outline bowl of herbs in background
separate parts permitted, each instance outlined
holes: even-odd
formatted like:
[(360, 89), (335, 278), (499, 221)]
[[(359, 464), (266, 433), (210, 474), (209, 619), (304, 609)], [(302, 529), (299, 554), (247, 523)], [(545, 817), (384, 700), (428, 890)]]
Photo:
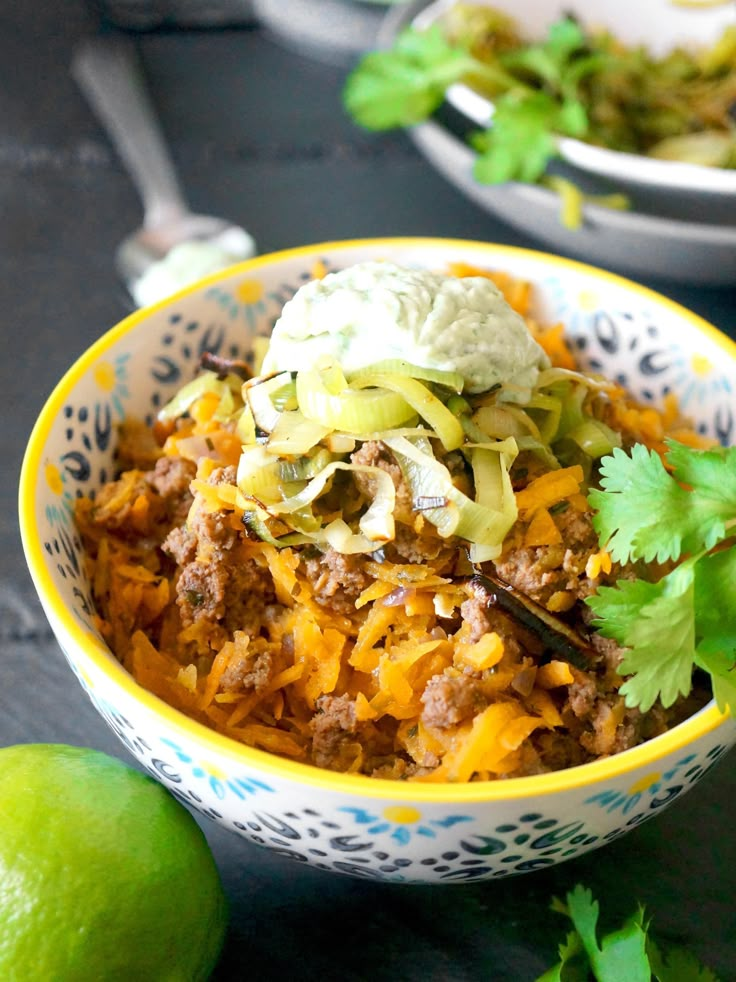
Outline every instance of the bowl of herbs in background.
[[(736, 32), (731, 6), (686, 7), (664, 0), (646, 7), (647, 17), (632, 14), (631, 4), (494, 3), (440, 2), (416, 2), (392, 11), (384, 22), (377, 50), (363, 57), (348, 77), (344, 93), (346, 110), (359, 125), (378, 131), (403, 125), (421, 152), (444, 177), (484, 209), (557, 250), (626, 272), (687, 282), (729, 284), (736, 278), (736, 178), (731, 111), (736, 74), (732, 69)], [(683, 133), (684, 120), (693, 114), (685, 99), (697, 97), (703, 106), (702, 133)], [(644, 154), (657, 145), (661, 154), (680, 152), (685, 160), (658, 159)], [(646, 88), (649, 102), (642, 107), (639, 97)], [(652, 49), (641, 44), (650, 33)]]

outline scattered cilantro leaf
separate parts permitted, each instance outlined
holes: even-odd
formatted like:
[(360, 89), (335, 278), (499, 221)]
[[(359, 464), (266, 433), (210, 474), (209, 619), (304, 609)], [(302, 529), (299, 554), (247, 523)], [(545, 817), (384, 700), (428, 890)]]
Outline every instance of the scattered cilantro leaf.
[(701, 965), (692, 953), (681, 947), (671, 947), (664, 954), (650, 937), (647, 942), (647, 951), (652, 970), (653, 977), (659, 982), (719, 982), (717, 976), (708, 968)]
[(695, 565), (695, 600), (697, 615), (697, 630), (702, 637), (717, 637), (719, 633), (732, 638), (736, 631), (736, 550), (732, 548), (713, 552), (700, 558)]
[(587, 982), (591, 978), (601, 982), (647, 982), (654, 978), (658, 982), (720, 982), (713, 972), (699, 964), (696, 958), (684, 948), (675, 947), (662, 951), (649, 934), (650, 925), (641, 906), (617, 929), (605, 934), (599, 939), (599, 906), (591, 891), (579, 883), (566, 896), (565, 903), (554, 897), (550, 908), (571, 918), (575, 930), (569, 933), (558, 948), (559, 962), (538, 978), (535, 982)]
[(588, 982), (589, 976), (587, 959), (579, 935), (572, 930), (558, 948), (559, 962), (538, 978), (535, 982)]
[(568, 911), (580, 937), (595, 977), (601, 982), (620, 982), (624, 977), (630, 982), (650, 982), (651, 975), (646, 954), (646, 931), (643, 921), (643, 913), (641, 909), (617, 931), (607, 935), (599, 943), (597, 935), (599, 907), (590, 890), (579, 884), (567, 896)]
[(730, 515), (736, 512), (736, 447), (716, 447), (705, 450), (698, 450), (672, 440), (667, 440), (667, 460), (679, 481), (693, 486), (699, 494), (707, 494), (712, 501), (721, 501)]
[(736, 662), (733, 652), (729, 655), (709, 643), (704, 643), (697, 648), (695, 663), (710, 674), (714, 698), (720, 710), (724, 713), (729, 706), (732, 711), (736, 711)]
[(619, 581), (615, 587), (602, 587), (586, 601), (595, 614), (595, 628), (627, 649), (617, 671), (628, 677), (620, 689), (628, 705), (647, 711), (658, 698), (666, 707), (691, 690), (693, 668), (698, 667), (710, 673), (718, 706), (736, 708), (736, 550), (729, 547), (728, 537), (736, 524), (736, 448), (700, 451), (668, 440), (666, 460), (673, 472), (669, 474), (658, 454), (636, 444), (629, 454), (617, 449), (601, 463), (601, 490), (590, 491), (589, 500), (596, 512), (592, 523), (617, 562), (637, 559), (681, 562), (655, 584), (640, 579)]

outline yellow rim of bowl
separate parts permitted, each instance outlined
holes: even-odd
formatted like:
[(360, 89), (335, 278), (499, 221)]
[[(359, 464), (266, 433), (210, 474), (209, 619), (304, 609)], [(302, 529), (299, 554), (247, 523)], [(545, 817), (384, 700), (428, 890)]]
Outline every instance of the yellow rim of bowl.
[(214, 274), (149, 307), (136, 311), (105, 333), (68, 369), (45, 403), (30, 436), (22, 464), (19, 488), (19, 512), (21, 535), (28, 566), (38, 592), (74, 648), (79, 651), (93, 672), (103, 675), (123, 693), (174, 730), (197, 741), (204, 751), (198, 763), (208, 756), (226, 755), (233, 763), (300, 784), (319, 787), (328, 792), (376, 798), (441, 804), (508, 800), (560, 792), (618, 777), (647, 764), (654, 765), (665, 755), (686, 747), (692, 740), (712, 732), (728, 719), (712, 702), (675, 728), (641, 745), (605, 759), (546, 774), (492, 782), (477, 782), (464, 784), (403, 782), (328, 771), (306, 763), (292, 761), (240, 743), (190, 718), (136, 683), (109, 651), (79, 625), (58, 594), (44, 560), (44, 552), (35, 522), (35, 484), (49, 430), (76, 382), (100, 356), (150, 314), (233, 275), (253, 271), (279, 261), (334, 252), (404, 248), (477, 251), (480, 256), (541, 260), (548, 266), (582, 273), (609, 285), (621, 287), (677, 314), (721, 347), (731, 360), (736, 361), (736, 344), (707, 321), (681, 305), (638, 283), (590, 265), (540, 251), (469, 240), (426, 237), (383, 237), (371, 239), (338, 240), (287, 249), (256, 257)]

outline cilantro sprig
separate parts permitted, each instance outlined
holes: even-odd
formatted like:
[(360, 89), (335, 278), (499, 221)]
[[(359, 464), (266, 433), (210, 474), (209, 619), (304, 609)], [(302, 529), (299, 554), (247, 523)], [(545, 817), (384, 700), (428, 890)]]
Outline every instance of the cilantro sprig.
[(600, 908), (591, 891), (579, 883), (566, 896), (565, 901), (554, 898), (551, 909), (566, 916), (573, 922), (573, 929), (558, 947), (559, 962), (540, 977), (536, 982), (587, 982), (591, 977), (598, 982), (648, 982), (653, 978), (657, 982), (718, 982), (716, 975), (709, 969), (700, 965), (691, 952), (679, 947), (670, 947), (665, 951), (658, 946), (649, 933), (650, 923), (645, 917), (645, 910), (641, 906), (617, 929), (599, 937), (598, 927)]
[(655, 583), (642, 579), (622, 579), (613, 587), (602, 587), (586, 601), (595, 614), (595, 627), (604, 635), (614, 639), (627, 650), (617, 671), (628, 677), (620, 689), (628, 706), (647, 711), (658, 698), (666, 708), (691, 690), (693, 668), (698, 667), (711, 674), (714, 694), (720, 708), (736, 710), (736, 550), (733, 539), (736, 528), (736, 447), (699, 450), (667, 440), (666, 465), (658, 453), (636, 444), (629, 454), (617, 448), (601, 462), (601, 489), (590, 491), (589, 501), (595, 511), (593, 523), (601, 541), (616, 562), (677, 563)]
[(400, 34), (391, 50), (369, 52), (348, 76), (343, 92), (343, 102), (352, 119), (366, 129), (379, 130), (412, 126), (430, 117), (440, 107), (449, 86), (469, 77), (493, 90), (495, 110), (491, 127), (473, 134), (471, 141), (478, 152), (474, 175), (480, 183), (493, 184), (516, 180), (533, 183), (542, 177), (549, 161), (558, 155), (557, 136), (585, 137), (590, 123), (579, 93), (581, 81), (603, 64), (605, 54), (588, 52), (585, 34), (575, 20), (565, 17), (551, 25), (546, 39), (483, 61), (475, 57), (465, 43), (448, 41), (438, 24), (423, 32), (411, 26)]

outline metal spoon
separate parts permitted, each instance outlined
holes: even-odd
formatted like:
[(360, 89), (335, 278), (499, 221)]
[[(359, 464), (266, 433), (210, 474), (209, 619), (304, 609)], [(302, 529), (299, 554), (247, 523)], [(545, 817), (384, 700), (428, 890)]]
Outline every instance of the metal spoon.
[[(210, 243), (233, 262), (252, 256), (256, 250), (254, 239), (242, 228), (218, 217), (191, 213), (182, 192), (153, 107), (148, 95), (135, 50), (125, 38), (91, 40), (83, 43), (75, 53), (71, 68), (72, 74), (110, 136), (140, 195), (144, 211), (143, 225), (123, 240), (116, 251), (115, 259), (117, 271), (136, 300), (136, 285), (154, 264), (162, 262), (175, 246), (188, 242)], [(199, 278), (198, 271), (193, 271), (191, 280)]]

